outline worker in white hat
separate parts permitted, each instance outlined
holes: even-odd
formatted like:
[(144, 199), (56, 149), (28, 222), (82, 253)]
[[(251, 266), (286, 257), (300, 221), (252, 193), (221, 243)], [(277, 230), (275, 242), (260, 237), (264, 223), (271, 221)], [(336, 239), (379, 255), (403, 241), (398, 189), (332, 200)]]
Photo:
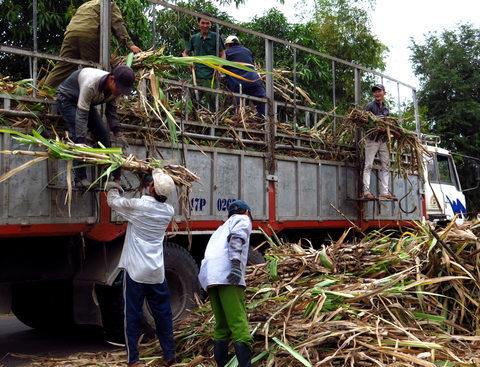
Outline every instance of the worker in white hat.
[(145, 191), (141, 198), (124, 198), (121, 186), (114, 182), (108, 182), (107, 187), (108, 194), (107, 199), (109, 206), (128, 221), (128, 225), (123, 249), (118, 267), (124, 270), (123, 276), (126, 348), (128, 366), (135, 366), (139, 364), (138, 342), (141, 334), (142, 308), (146, 298), (155, 321), (156, 331), (167, 365), (175, 363), (172, 314), (170, 303), (170, 294), (165, 277), (163, 250), (163, 243), (165, 232), (174, 214), (173, 206), (165, 202), (175, 188), (174, 180), (161, 169), (157, 168), (144, 181)]
[[(234, 35), (229, 35), (225, 42), (227, 50), (226, 53), (226, 59), (230, 61), (243, 63), (248, 65), (252, 70), (251, 71), (247, 71), (233, 67), (225, 66), (226, 69), (248, 80), (248, 81), (236, 78), (229, 75), (226, 76), (227, 86), (229, 90), (235, 93), (240, 93), (256, 97), (262, 98), (266, 97), (265, 89), (259, 75), (254, 68), (254, 58), (252, 53), (248, 48), (241, 46), (238, 37)], [(265, 103), (263, 102), (251, 100), (257, 109), (257, 116), (263, 119), (265, 116)], [(237, 108), (239, 104), (239, 97), (234, 97), (234, 104)]]

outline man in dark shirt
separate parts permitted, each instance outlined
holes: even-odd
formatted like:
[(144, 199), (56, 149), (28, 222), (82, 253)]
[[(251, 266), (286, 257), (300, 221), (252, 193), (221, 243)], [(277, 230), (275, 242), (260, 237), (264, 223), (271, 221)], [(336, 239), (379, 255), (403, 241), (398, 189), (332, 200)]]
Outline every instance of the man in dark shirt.
[[(199, 17), (197, 22), (201, 31), (193, 35), (187, 44), (181, 56), (188, 57), (192, 51), (196, 56), (215, 55), (225, 59), (225, 47), (220, 37), (219, 43), (219, 56), (216, 51), (217, 43), (217, 33), (210, 31), (212, 21)], [(195, 74), (197, 85), (209, 88), (211, 84), (214, 73), (213, 69), (205, 65), (196, 63), (192, 65)], [(214, 105), (215, 101), (213, 93), (205, 93), (205, 97), (211, 109)], [(204, 93), (199, 91), (198, 96), (200, 102)], [(211, 17), (211, 14), (207, 13), (201, 13), (207, 16)]]
[[(390, 166), (390, 153), (387, 144), (388, 137), (385, 132), (380, 132), (372, 136), (367, 136), (365, 139), (365, 165), (363, 173), (363, 197), (367, 199), (375, 199), (375, 197), (370, 190), (370, 179), (373, 163), (375, 156), (378, 152), (381, 164), (380, 177), (380, 184), (379, 191), (381, 199), (398, 200), (395, 196), (389, 194), (389, 184), (390, 174), (389, 170)], [(377, 116), (389, 116), (389, 110), (383, 101), (386, 94), (385, 87), (381, 84), (376, 84), (372, 89), (374, 100), (365, 106), (365, 110), (371, 112)]]
[[(120, 131), (117, 109), (120, 95), (129, 95), (135, 81), (134, 71), (126, 65), (116, 67), (111, 73), (99, 69), (85, 68), (74, 72), (60, 85), (56, 92), (57, 98), (57, 109), (67, 124), (71, 139), (78, 144), (87, 144), (87, 130), (90, 129), (94, 137), (106, 147), (111, 147), (109, 132), (106, 128), (95, 106), (102, 104), (106, 104), (105, 114), (109, 128), (114, 133), (116, 144), (126, 148), (128, 143)], [(89, 188), (91, 182), (87, 180), (86, 167), (75, 167), (75, 185), (85, 188)], [(120, 181), (121, 170), (114, 170), (113, 177), (116, 182)], [(78, 166), (78, 161), (73, 164)]]
[[(252, 52), (247, 48), (240, 46), (239, 40), (237, 36), (232, 35), (227, 38), (225, 43), (227, 48), (226, 55), (226, 59), (230, 61), (245, 63), (251, 65), (252, 71), (247, 71), (232, 67), (224, 67), (228, 70), (251, 81), (246, 81), (227, 75), (227, 86), (229, 90), (235, 93), (240, 93), (240, 84), (242, 87), (241, 93), (262, 98), (266, 96), (265, 90), (262, 82), (258, 74), (254, 70), (254, 61)], [(265, 114), (265, 103), (257, 101), (252, 101), (256, 107), (258, 117), (264, 118)], [(239, 106), (239, 98), (235, 96), (234, 100), (235, 106)]]

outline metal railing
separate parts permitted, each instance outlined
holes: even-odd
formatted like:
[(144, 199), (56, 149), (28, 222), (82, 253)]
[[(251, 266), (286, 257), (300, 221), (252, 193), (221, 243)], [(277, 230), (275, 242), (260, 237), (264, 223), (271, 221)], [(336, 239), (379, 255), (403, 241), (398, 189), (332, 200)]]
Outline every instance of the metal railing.
[[(327, 112), (310, 106), (303, 106), (297, 103), (297, 55), (298, 51), (306, 52), (323, 58), (331, 62), (332, 97), (332, 111), (337, 107), (336, 82), (336, 74), (337, 64), (341, 64), (353, 69), (354, 79), (354, 104), (359, 108), (362, 103), (362, 94), (361, 87), (362, 77), (361, 73), (367, 73), (379, 78), (382, 83), (387, 80), (397, 85), (398, 113), (402, 115), (401, 106), (400, 86), (411, 90), (415, 116), (417, 134), (420, 134), (420, 126), (418, 114), (418, 106), (415, 87), (391, 77), (385, 74), (323, 53), (313, 49), (239, 26), (213, 17), (208, 17), (200, 13), (159, 0), (147, 0), (152, 4), (160, 5), (167, 8), (196, 17), (203, 17), (217, 24), (225, 27), (249, 34), (265, 41), (265, 58), (264, 63), (267, 74), (265, 79), (266, 99), (259, 98), (237, 93), (226, 92), (220, 89), (208, 90), (216, 95), (225, 95), (236, 96), (266, 102), (266, 112), (268, 121), (279, 121), (279, 107), (284, 106), (293, 110), (293, 129), (302, 113), (304, 122), (310, 121), (310, 115), (313, 115), (315, 124), (319, 116), (329, 116), (335, 119), (343, 116), (334, 112)], [(62, 57), (38, 51), (37, 38), (37, 0), (33, 0), (33, 27), (34, 49), (30, 50), (0, 44), (0, 52), (22, 55), (30, 58), (32, 66), (32, 76), (34, 85), (37, 85), (38, 65), (38, 58), (69, 62), (84, 66), (100, 67), (106, 70), (110, 68), (110, 0), (101, 0), (100, 63), (91, 62)], [(275, 100), (273, 71), (274, 71), (274, 48), (276, 44), (286, 46), (293, 50), (293, 63), (292, 67), (293, 73), (294, 92), (293, 103), (287, 103), (283, 101)], [(188, 83), (181, 83), (191, 89), (204, 90), (204, 88), (192, 85)], [(164, 81), (174, 84), (179, 82), (164, 79)], [(335, 134), (336, 128), (335, 122), (333, 128)], [(271, 131), (272, 138), (276, 131)], [(3, 94), (4, 99), (9, 98)], [(216, 105), (218, 109), (218, 96)], [(153, 19), (156, 19), (154, 11)]]

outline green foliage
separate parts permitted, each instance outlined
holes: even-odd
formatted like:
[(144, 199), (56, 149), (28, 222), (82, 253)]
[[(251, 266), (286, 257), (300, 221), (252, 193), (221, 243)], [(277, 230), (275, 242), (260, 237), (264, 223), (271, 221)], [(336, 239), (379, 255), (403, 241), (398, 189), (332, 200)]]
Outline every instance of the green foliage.
[[(82, 4), (81, 0), (58, 1), (50, 0), (38, 0), (38, 49), (43, 52), (47, 52), (58, 53), (63, 37), (64, 30), (67, 23), (71, 16), (73, 9)], [(0, 43), (24, 48), (33, 49), (33, 1), (4, 0), (0, 5)], [(0, 69), (2, 74), (10, 76), (14, 79), (22, 79), (29, 75), (27, 58), (23, 57), (0, 54)]]
[[(135, 45), (145, 50), (152, 46), (152, 28), (149, 19), (153, 10), (153, 5), (146, 0), (116, 0), (116, 4), (119, 6), (130, 36)], [(112, 41), (114, 46), (118, 48), (118, 41), (113, 37)], [(121, 54), (126, 54), (130, 50), (123, 49)]]
[[(168, 8), (159, 8), (155, 13), (156, 47), (165, 46), (164, 55), (180, 56), (184, 50), (188, 41), (189, 41), (193, 34), (199, 32), (197, 18), (187, 14), (177, 12)], [(219, 11), (210, 1), (204, 0), (193, 0), (186, 2), (179, 2), (175, 5), (198, 12), (206, 12), (219, 19), (229, 22), (233, 22), (233, 20), (227, 13)], [(178, 72), (177, 76), (186, 79), (190, 78), (190, 74), (189, 70), (185, 68), (181, 68)], [(223, 37), (228, 31), (220, 27), (220, 33)], [(212, 24), (212, 31), (216, 32), (216, 24)]]
[[(369, 16), (365, 8), (367, 4), (373, 6), (373, 0), (317, 0), (315, 20), (315, 32), (316, 38), (324, 53), (371, 69), (383, 71), (385, 67), (384, 59), (388, 48), (380, 42), (372, 32)], [(348, 105), (354, 101), (354, 78), (353, 69), (340, 63), (336, 63), (336, 94), (339, 101), (340, 111), (351, 106)], [(366, 76), (363, 80), (362, 90), (365, 91), (364, 99), (371, 99), (370, 88), (372, 84), (372, 76)]]
[[(416, 131), (415, 111), (413, 103), (404, 104), (400, 107), (403, 113), (402, 116), (402, 127), (408, 130), (412, 131)], [(420, 129), (422, 133), (431, 134), (432, 128), (430, 123), (426, 119), (427, 108), (423, 105), (419, 105), (419, 111), (418, 111), (420, 122)]]
[[(433, 133), (441, 136), (443, 145), (451, 151), (471, 156), (478, 156), (478, 148), (480, 144), (480, 132), (478, 128), (480, 121), (480, 54), (480, 30), (474, 28), (469, 24), (459, 26), (457, 30), (446, 30), (441, 34), (432, 33), (428, 34), (422, 43), (412, 42), (411, 49), (413, 53), (411, 59), (413, 63), (415, 72), (421, 83), (421, 88), (419, 92), (419, 103), (427, 107), (426, 120), (431, 124)], [(471, 165), (466, 163), (459, 168), (460, 180), (463, 187), (474, 187), (474, 181)], [(470, 208), (474, 210), (480, 210), (480, 201), (477, 190), (467, 193)]]
[[(37, 32), (38, 51), (59, 54), (65, 30), (71, 18), (79, 6), (86, 1), (83, 0), (38, 0), (38, 11), (37, 16), (38, 22)], [(3, 0), (0, 4), (0, 43), (29, 49), (33, 49), (33, 1)], [(130, 35), (134, 43), (141, 48), (149, 48), (151, 44), (151, 30), (147, 16), (150, 10), (150, 3), (146, 0), (116, 0), (117, 4), (121, 10)], [(11, 76), (12, 80), (22, 79), (29, 75), (29, 64), (26, 57), (0, 54), (0, 68), (2, 75)], [(112, 36), (112, 49), (118, 48), (118, 43)], [(47, 62), (39, 59), (40, 65), (47, 66)], [(125, 54), (128, 50), (121, 49), (120, 53)]]
[[(243, 27), (288, 41), (292, 42), (292, 25), (289, 24), (284, 14), (273, 8), (260, 17), (254, 17), (250, 22), (239, 24)], [(293, 61), (292, 50), (287, 46), (275, 43), (273, 56), (276, 68), (284, 68), (289, 69), (292, 67)], [(251, 50), (257, 60), (265, 60), (265, 46), (263, 40), (259, 40), (256, 36), (249, 34), (242, 34), (240, 40), (243, 45)], [(237, 34), (236, 30), (233, 34)]]

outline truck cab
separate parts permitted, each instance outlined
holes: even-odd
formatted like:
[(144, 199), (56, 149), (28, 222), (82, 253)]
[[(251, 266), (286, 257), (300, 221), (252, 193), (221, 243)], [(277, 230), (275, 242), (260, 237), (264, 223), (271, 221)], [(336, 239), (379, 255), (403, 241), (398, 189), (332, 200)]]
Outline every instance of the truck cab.
[(438, 136), (424, 135), (423, 140), (425, 144), (424, 146), (431, 156), (425, 156), (425, 197), (426, 211), (428, 220), (436, 222), (442, 222), (454, 220), (455, 215), (459, 215), (456, 220), (457, 224), (462, 224), (466, 218), (466, 203), (465, 196), (462, 191), (461, 184), (457, 172), (454, 160), (451, 153), (447, 150), (439, 147), (440, 139)]

